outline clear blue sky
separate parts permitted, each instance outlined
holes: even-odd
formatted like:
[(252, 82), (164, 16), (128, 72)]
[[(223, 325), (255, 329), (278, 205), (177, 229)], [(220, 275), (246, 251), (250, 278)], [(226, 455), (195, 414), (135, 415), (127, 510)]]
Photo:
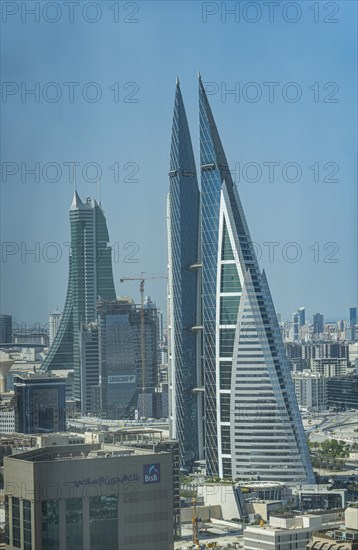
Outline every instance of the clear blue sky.
[[(224, 13), (236, 3), (187, 1), (97, 2), (98, 10), (82, 0), (74, 11), (74, 22), (69, 22), (69, 8), (60, 3), (39, 15), (39, 22), (26, 12), (10, 13), (16, 3), (2, 3), (2, 80), (8, 95), (2, 97), (2, 122), (1, 241), (15, 243), (12, 256), (1, 258), (1, 312), (12, 314), (16, 322), (46, 322), (49, 311), (63, 307), (67, 284), (69, 229), (68, 211), (73, 191), (65, 162), (80, 162), (77, 188), (81, 197), (97, 196), (97, 184), (84, 181), (81, 172), (85, 163), (94, 162), (102, 168), (102, 199), (111, 239), (117, 249), (114, 266), (117, 294), (128, 294), (139, 300), (138, 283), (119, 284), (119, 276), (137, 276), (140, 272), (167, 273), (166, 208), (171, 122), (176, 75), (179, 75), (197, 157), (198, 151), (197, 70), (212, 93), (209, 97), (231, 168), (236, 170), (245, 165), (238, 186), (253, 239), (262, 251), (260, 263), (266, 270), (277, 311), (288, 317), (300, 306), (305, 304), (309, 318), (316, 312), (323, 312), (326, 319), (348, 318), (348, 307), (357, 303), (357, 80), (357, 2), (347, 0), (335, 3), (319, 2), (319, 13), (309, 8), (317, 3), (302, 1), (289, 8), (282, 1), (269, 22), (268, 6), (259, 0), (257, 10), (246, 2), (237, 3), (237, 17)], [(9, 174), (10, 162), (30, 168), (38, 161), (42, 172), (49, 162), (55, 163), (36, 183), (32, 175)], [(147, 282), (146, 292), (166, 310), (166, 283), (161, 280)], [(298, 182), (285, 181), (281, 168), (288, 162), (298, 163), (303, 173)], [(138, 263), (123, 262), (132, 248), (122, 249), (128, 242), (136, 242)], [(21, 98), (21, 87), (34, 88), (37, 81), (40, 92), (38, 103), (32, 95)], [(270, 183), (267, 162), (280, 163)], [(123, 181), (136, 164), (140, 168), (133, 181)], [(268, 242), (279, 242), (270, 263)], [(40, 248), (40, 258), (25, 254), (25, 249)], [(57, 262), (45, 261), (46, 250), (51, 259), (61, 249), (62, 256)], [(69, 101), (68, 82), (75, 82), (73, 103)], [(241, 86), (237, 96), (220, 94), (235, 87)], [(286, 260), (299, 251), (302, 258), (295, 263)], [(115, 182), (112, 168), (118, 162), (119, 182)], [(275, 82), (273, 99), (269, 101), (269, 82)], [(286, 179), (294, 178), (294, 167), (287, 167)], [(62, 175), (55, 183), (55, 166), (60, 166)], [(100, 90), (103, 96), (96, 102), (88, 101)], [(303, 95), (297, 102), (290, 102), (298, 90)], [(262, 177), (254, 183), (257, 168), (262, 168)], [(63, 93), (59, 102), (50, 101), (57, 93)], [(95, 178), (95, 172), (89, 167), (87, 178)], [(258, 102), (249, 101), (257, 93), (262, 95)], [(24, 4), (29, 10), (36, 3), (28, 1)], [(329, 176), (339, 165), (339, 174)]]

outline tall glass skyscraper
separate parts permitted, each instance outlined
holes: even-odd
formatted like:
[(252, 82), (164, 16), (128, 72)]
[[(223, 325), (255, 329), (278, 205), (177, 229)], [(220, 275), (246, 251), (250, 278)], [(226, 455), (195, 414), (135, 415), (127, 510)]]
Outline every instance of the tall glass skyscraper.
[[(182, 164), (172, 164), (178, 150), (192, 152), (185, 118), (185, 130), (179, 138), (180, 149), (176, 144), (176, 130), (178, 126), (178, 100), (182, 104), (180, 93), (177, 88), (174, 113), (169, 196), (169, 286), (170, 324), (177, 338), (170, 338), (170, 368), (172, 375), (173, 432), (186, 449), (186, 438), (178, 418), (178, 403), (185, 397), (188, 402), (198, 403), (197, 395), (203, 395), (204, 409), (202, 430), (199, 422), (198, 433), (204, 432), (204, 450), (207, 474), (230, 478), (313, 482), (314, 478), (302, 424), (291, 378), (289, 366), (265, 274), (260, 271), (238, 192), (232, 178), (203, 84), (199, 77), (201, 191), (199, 211), (191, 206), (198, 200), (197, 187), (188, 185), (182, 174), (186, 167)], [(193, 246), (197, 243), (196, 260), (193, 267), (184, 262), (177, 251), (187, 226), (200, 229), (198, 241), (194, 230), (185, 240)], [(184, 314), (174, 299), (175, 295), (191, 296), (192, 324), (180, 322)], [(177, 361), (182, 352), (177, 343), (193, 332), (201, 336), (187, 342), (185, 349), (187, 356), (196, 356), (196, 362)], [(175, 276), (175, 272), (196, 274), (196, 281), (186, 288), (186, 280)], [(175, 198), (178, 188), (189, 209), (184, 209), (183, 198), (178, 209)], [(184, 392), (178, 381), (182, 378), (189, 381)], [(201, 452), (199, 436), (196, 455), (200, 457)], [(190, 415), (192, 411), (185, 407), (184, 416)], [(193, 287), (197, 293), (194, 300)]]
[(200, 358), (200, 349), (201, 333), (198, 329), (198, 301), (200, 278), (198, 277), (199, 261), (199, 192), (194, 157), (187, 120), (179, 83), (177, 82), (172, 130), (169, 179), (170, 187), (167, 206), (168, 218), (169, 274), (168, 311), (168, 329), (171, 369), (169, 398), (171, 413), (170, 417), (171, 435), (179, 441), (181, 466), (190, 465), (202, 455), (199, 450), (202, 446), (202, 434), (199, 429), (203, 426), (199, 419), (202, 418), (201, 394), (197, 387), (201, 385)]
[(44, 370), (74, 369), (74, 395), (76, 399), (81, 400), (80, 351), (80, 335), (82, 326), (97, 320), (96, 303), (98, 298), (114, 300), (116, 298), (113, 277), (111, 251), (105, 216), (101, 206), (93, 199), (88, 198), (83, 203), (75, 190), (70, 210), (71, 240), (71, 248), (69, 262), (69, 277), (66, 300), (60, 324), (53, 342), (42, 366)]

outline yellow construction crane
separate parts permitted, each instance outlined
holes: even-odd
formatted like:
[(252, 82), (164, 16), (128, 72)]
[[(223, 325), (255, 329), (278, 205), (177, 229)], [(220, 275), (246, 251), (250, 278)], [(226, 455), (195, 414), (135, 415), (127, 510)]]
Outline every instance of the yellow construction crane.
[(144, 304), (144, 288), (145, 280), (150, 279), (167, 279), (167, 276), (163, 275), (145, 276), (145, 272), (141, 272), (141, 277), (124, 277), (120, 278), (120, 282), (123, 283), (126, 281), (140, 281), (141, 312), (140, 334), (141, 348), (142, 385), (143, 411), (143, 416), (146, 417), (146, 408), (145, 385), (145, 327)]
[(193, 544), (194, 542), (196, 548), (200, 548), (199, 536), (198, 529), (198, 520), (196, 508), (196, 497), (192, 497), (193, 510), (192, 519), (193, 539)]

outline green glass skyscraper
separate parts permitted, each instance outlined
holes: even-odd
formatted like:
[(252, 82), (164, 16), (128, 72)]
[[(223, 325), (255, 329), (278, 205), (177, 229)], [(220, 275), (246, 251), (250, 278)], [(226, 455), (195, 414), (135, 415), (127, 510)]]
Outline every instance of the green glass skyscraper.
[(80, 378), (80, 334), (82, 326), (97, 320), (96, 303), (98, 298), (113, 300), (116, 298), (112, 268), (112, 251), (109, 245), (109, 236), (104, 213), (101, 206), (94, 199), (88, 198), (83, 203), (75, 190), (69, 214), (71, 229), (71, 247), (69, 261), (69, 277), (66, 300), (60, 325), (48, 354), (43, 364), (43, 370), (57, 370), (74, 369), (74, 398), (80, 400), (81, 395)]

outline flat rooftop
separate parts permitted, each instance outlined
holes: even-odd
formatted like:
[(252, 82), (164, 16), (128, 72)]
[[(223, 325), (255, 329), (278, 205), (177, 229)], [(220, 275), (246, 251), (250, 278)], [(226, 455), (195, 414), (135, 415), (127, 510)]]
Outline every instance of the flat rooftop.
[[(76, 445), (71, 445), (51, 447), (47, 447), (35, 449), (7, 457), (12, 460), (18, 460), (30, 462), (48, 462), (74, 460), (81, 460), (97, 458), (107, 459), (125, 457), (132, 455), (136, 456), (141, 455), (152, 455), (154, 452), (152, 448), (141, 448), (122, 445), (100, 444), (80, 444)], [(168, 454), (164, 451), (161, 451), (155, 454)]]

